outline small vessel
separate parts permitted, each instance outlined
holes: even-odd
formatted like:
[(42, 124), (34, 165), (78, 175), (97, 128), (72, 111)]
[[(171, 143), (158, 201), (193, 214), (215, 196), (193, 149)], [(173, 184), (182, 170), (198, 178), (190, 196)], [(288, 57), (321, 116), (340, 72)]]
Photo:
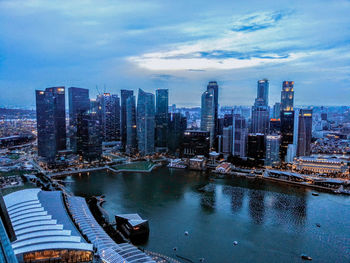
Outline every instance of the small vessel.
[(317, 228), (318, 227), (320, 227), (322, 226), (318, 223), (316, 223)]
[(190, 232), (186, 231), (183, 233), (187, 236), (190, 234), (188, 233)]
[(234, 241), (233, 244), (234, 246), (238, 245), (238, 241)]
[(313, 192), (312, 195), (315, 196), (319, 196), (319, 194), (315, 192)]
[(300, 256), (302, 257), (301, 258), (304, 260), (308, 260), (310, 261), (313, 259), (311, 257), (304, 254)]

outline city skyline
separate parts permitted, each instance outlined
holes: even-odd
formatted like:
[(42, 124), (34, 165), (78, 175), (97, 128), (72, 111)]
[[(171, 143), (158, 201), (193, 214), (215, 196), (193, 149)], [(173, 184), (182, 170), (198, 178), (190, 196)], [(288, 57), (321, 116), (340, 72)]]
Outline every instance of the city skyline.
[[(345, 98), (350, 95), (348, 84), (349, 59), (346, 52), (349, 48), (350, 36), (346, 28), (349, 23), (347, 15), (350, 5), (348, 1), (337, 1), (337, 5), (324, 1), (295, 2), (292, 7), (286, 2), (281, 2), (277, 8), (272, 2), (251, 1), (237, 5), (228, 1), (219, 5), (209, 2), (194, 3), (188, 6), (182, 1), (165, 5), (161, 1), (124, 3), (104, 3), (97, 7), (89, 0), (83, 7), (77, 2), (17, 1), (1, 1), (0, 6), (0, 26), (2, 34), (0, 65), (0, 89), (2, 93), (0, 105), (33, 108), (35, 103), (33, 91), (42, 87), (59, 86), (88, 88), (93, 98), (97, 95), (96, 84), (101, 92), (119, 93), (120, 89), (131, 89), (135, 92), (140, 86), (148, 90), (162, 88), (169, 89), (169, 101), (180, 106), (199, 106), (203, 86), (210, 80), (216, 80), (221, 88), (220, 105), (253, 105), (256, 79), (268, 78), (270, 85), (270, 105), (279, 100), (280, 83), (285, 80), (294, 80), (297, 92), (296, 105), (347, 105)], [(185, 90), (187, 97), (180, 96)], [(24, 95), (18, 99), (17, 93)], [(26, 31), (21, 30), (25, 25)]]

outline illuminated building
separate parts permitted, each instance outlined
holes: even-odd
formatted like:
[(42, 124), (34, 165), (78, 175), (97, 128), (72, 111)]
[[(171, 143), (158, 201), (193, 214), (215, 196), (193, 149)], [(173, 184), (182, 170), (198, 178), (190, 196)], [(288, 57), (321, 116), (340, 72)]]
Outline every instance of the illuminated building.
[(248, 134), (247, 145), (247, 157), (251, 158), (257, 161), (262, 161), (265, 157), (265, 135), (260, 133), (250, 133), (252, 134)]
[(215, 115), (215, 110), (214, 97), (213, 93), (209, 91), (205, 91), (202, 95), (201, 104), (201, 129), (202, 131), (206, 131), (210, 133), (210, 147), (212, 147), (214, 142), (215, 126), (215, 121), (214, 117)]
[(254, 106), (252, 107), (251, 126), (251, 132), (254, 133), (260, 133), (267, 134), (269, 131), (269, 114), (268, 99), (269, 85), (268, 80), (264, 79), (265, 80), (260, 80), (258, 81), (257, 90), (257, 97), (255, 100)]
[(121, 128), (121, 137), (122, 145), (123, 149), (125, 149), (127, 142), (127, 99), (133, 96), (133, 90), (121, 90), (121, 117), (120, 115), (121, 122), (120, 130)]
[(168, 117), (168, 90), (166, 89), (157, 89), (156, 92), (156, 113), (155, 117), (156, 129), (156, 137), (155, 144), (158, 152), (159, 151), (166, 151), (167, 147)]
[(294, 81), (284, 81), (282, 85), (281, 100), (281, 111), (293, 111), (294, 103)]
[(293, 137), (294, 131), (294, 111), (282, 111), (281, 114), (281, 134), (280, 155), (281, 161), (285, 161), (285, 158), (287, 154), (288, 145), (293, 144), (293, 140), (294, 136)]
[(69, 123), (70, 143), (70, 147), (73, 152), (77, 152), (77, 121), (78, 115), (87, 112), (90, 108), (89, 90), (87, 89), (72, 87), (71, 86), (68, 90), (69, 110)]
[(77, 229), (71, 219), (64, 204), (64, 198), (62, 192), (56, 191), (45, 192), (38, 189), (26, 189), (9, 194), (4, 197), (5, 204), (17, 238), (16, 240), (12, 242), (12, 247), (19, 262), (53, 262), (56, 260), (60, 262), (92, 262), (93, 258), (93, 246), (87, 242)]
[(210, 133), (207, 131), (190, 130), (186, 130), (184, 133), (184, 137), (183, 142), (181, 146), (181, 153), (183, 157), (189, 158), (193, 157), (197, 155), (202, 155), (207, 156), (209, 155), (210, 145)]
[(139, 152), (143, 155), (152, 154), (155, 150), (155, 145), (154, 140), (155, 142), (155, 99), (153, 94), (145, 92), (141, 89), (139, 89), (137, 105), (137, 128), (138, 148)]
[(210, 81), (207, 86), (207, 91), (213, 94), (214, 104), (214, 140), (218, 132), (219, 128), (218, 117), (218, 99), (219, 93), (218, 95), (219, 89), (218, 85), (216, 81)]
[(262, 105), (267, 106), (268, 106), (269, 96), (269, 83), (267, 79), (262, 79), (264, 80), (259, 80), (257, 83), (257, 100), (261, 100), (262, 101)]
[(247, 122), (245, 118), (242, 116), (238, 114), (234, 114), (233, 116), (232, 127), (232, 155), (241, 157), (245, 157), (246, 155), (246, 148), (248, 132)]
[(65, 87), (51, 87), (53, 88), (48, 88), (44, 91), (36, 90), (36, 105), (37, 121), (38, 143), (38, 155), (45, 158), (50, 161), (54, 159), (58, 151), (65, 150), (66, 148), (66, 128), (65, 95)]
[(349, 174), (349, 167), (346, 161), (345, 161), (341, 159), (334, 158), (314, 157), (298, 157), (294, 160), (293, 167), (293, 168), (299, 171), (305, 172), (306, 171), (314, 173), (333, 175), (337, 174), (339, 175), (348, 176)]
[(232, 151), (232, 126), (227, 127), (223, 128), (222, 143), (222, 153), (230, 154)]

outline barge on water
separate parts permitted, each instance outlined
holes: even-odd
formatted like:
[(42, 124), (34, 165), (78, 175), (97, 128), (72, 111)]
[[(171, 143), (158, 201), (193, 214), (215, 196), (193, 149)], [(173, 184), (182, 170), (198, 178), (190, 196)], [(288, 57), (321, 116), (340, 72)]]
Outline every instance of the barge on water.
[(149, 225), (148, 220), (145, 220), (141, 218), (138, 214), (121, 214), (115, 216), (116, 225), (118, 230), (127, 238), (133, 243), (141, 243), (148, 240), (149, 235)]

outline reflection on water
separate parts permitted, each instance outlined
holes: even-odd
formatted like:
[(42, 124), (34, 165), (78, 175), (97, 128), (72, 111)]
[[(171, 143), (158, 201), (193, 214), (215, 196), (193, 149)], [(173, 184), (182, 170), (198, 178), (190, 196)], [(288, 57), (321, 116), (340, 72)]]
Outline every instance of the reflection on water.
[[(206, 262), (300, 262), (300, 254), (305, 253), (313, 257), (315, 262), (350, 262), (350, 230), (348, 226), (350, 215), (350, 201), (346, 197), (330, 195), (325, 193), (316, 198), (305, 189), (240, 178), (210, 182), (206, 174), (201, 172), (161, 168), (149, 174), (130, 174), (92, 173), (88, 176), (73, 176), (67, 180), (74, 182), (67, 184), (67, 188), (77, 195), (87, 196), (104, 194), (106, 202), (104, 206), (112, 218), (117, 213), (138, 213), (150, 221), (150, 238), (145, 247), (173, 257), (173, 247), (178, 247), (178, 253), (197, 262), (197, 258), (204, 257)], [(239, 245), (234, 247), (231, 243), (238, 239)], [(184, 236), (184, 231), (189, 231), (190, 236)], [(320, 223), (321, 227), (316, 227), (315, 223)]]

